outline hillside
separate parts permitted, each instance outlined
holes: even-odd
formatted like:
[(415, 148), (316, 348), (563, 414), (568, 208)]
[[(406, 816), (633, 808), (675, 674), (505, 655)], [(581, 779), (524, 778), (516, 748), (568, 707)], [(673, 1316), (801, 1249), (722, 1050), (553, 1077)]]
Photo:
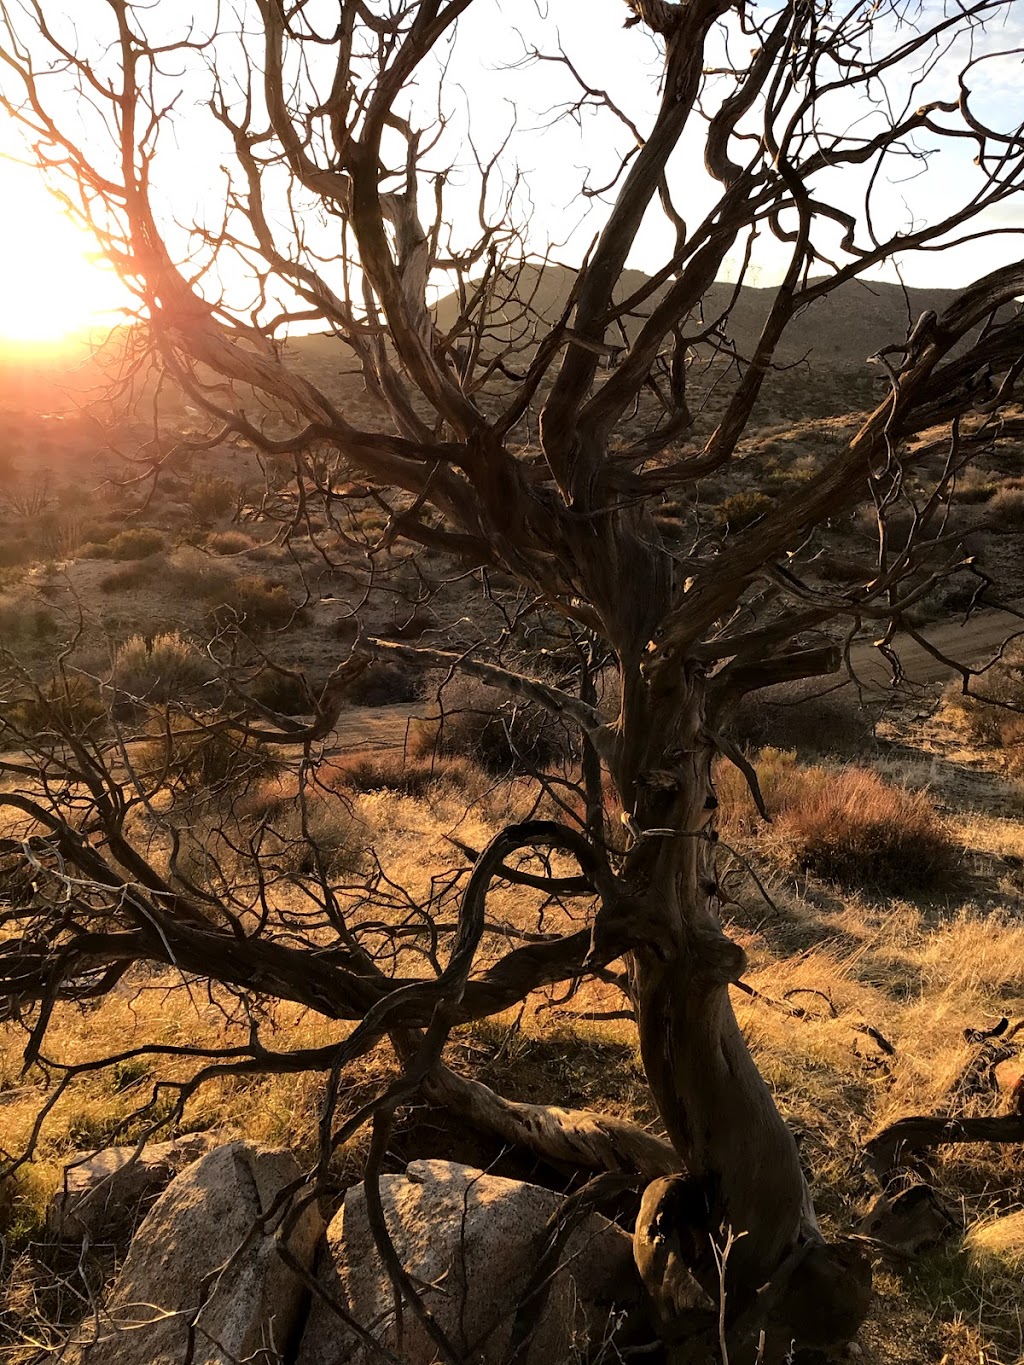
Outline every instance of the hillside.
[[(851, 281), (798, 314), (779, 347), (777, 358), (784, 364), (807, 358), (812, 366), (853, 370), (862, 368), (868, 356), (881, 347), (901, 341), (920, 313), (929, 309), (941, 312), (956, 296), (957, 291), (945, 289), (908, 289), (886, 283)], [(561, 314), (575, 275), (565, 267), (551, 266), (541, 271), (524, 271), (517, 282), (517, 299), (528, 299), (535, 317), (551, 322)], [(729, 334), (741, 355), (752, 351), (776, 293), (775, 287), (757, 288), (747, 285), (740, 288), (729, 322)], [(723, 313), (735, 294), (734, 286), (720, 282), (713, 285), (704, 298), (702, 322), (705, 326)], [(619, 302), (631, 298), (649, 282), (643, 271), (626, 270), (616, 295)], [(456, 294), (442, 298), (435, 311), (439, 328), (450, 328), (459, 314)], [(639, 305), (640, 313), (649, 313), (666, 286)], [(626, 335), (633, 336), (643, 321), (640, 317), (625, 320)]]

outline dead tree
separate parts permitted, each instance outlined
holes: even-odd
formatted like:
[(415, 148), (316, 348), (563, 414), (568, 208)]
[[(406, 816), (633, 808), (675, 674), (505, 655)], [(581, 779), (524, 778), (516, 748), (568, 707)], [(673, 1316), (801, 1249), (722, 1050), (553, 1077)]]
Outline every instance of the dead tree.
[[(816, 1344), (850, 1335), (865, 1309), (864, 1276), (848, 1246), (829, 1251), (818, 1228), (796, 1145), (739, 1032), (730, 1001), (745, 955), (720, 927), (712, 763), (724, 751), (729, 712), (752, 690), (833, 672), (857, 633), (922, 638), (911, 611), (948, 573), (972, 571), (948, 518), (950, 493), (967, 462), (1004, 432), (1024, 357), (1024, 266), (997, 267), (879, 356), (889, 390), (845, 446), (744, 530), (681, 542), (657, 514), (668, 497), (694, 500), (706, 479), (743, 462), (742, 439), (781, 351), (809, 307), (887, 263), (1000, 234), (997, 208), (1021, 189), (1024, 137), (1011, 114), (1002, 128), (975, 93), (1000, 57), (993, 38), (1010, 0), (980, 0), (940, 14), (903, 4), (839, 10), (809, 2), (755, 8), (725, 0), (627, 0), (623, 61), (661, 55), (659, 96), (645, 123), (630, 119), (565, 50), (524, 55), (568, 92), (563, 113), (595, 112), (613, 130), (594, 161), (622, 156), (584, 202), (607, 205), (566, 297), (544, 302), (545, 254), (517, 222), (519, 172), (474, 150), (447, 104), (446, 71), (479, 7), (470, 0), (351, 1), (320, 17), (309, 5), (253, 0), (231, 33), (158, 26), (160, 8), (106, 0), (95, 45), (42, 0), (4, 11), (4, 97), (72, 211), (86, 220), (139, 299), (138, 366), (157, 365), (210, 420), (209, 444), (237, 437), (293, 465), (299, 519), (315, 504), (332, 527), (353, 487), (387, 513), (376, 553), (403, 542), (441, 553), (470, 573), (500, 573), (616, 673), (612, 713), (595, 705), (593, 673), (582, 666), (562, 687), (498, 661), (488, 639), (465, 637), (441, 651), (362, 638), (319, 695), (313, 720), (287, 726), (264, 712), (225, 712), (224, 728), (310, 753), (334, 723), (347, 679), (374, 654), (470, 673), (551, 713), (579, 736), (584, 814), (510, 826), (482, 853), (458, 891), (459, 925), (435, 930), (433, 968), (418, 978), (383, 971), (347, 919), (340, 888), (322, 879), (317, 947), (268, 913), (249, 920), (232, 913), (229, 893), (156, 869), (132, 839), (127, 814), (146, 797), (113, 770), (108, 742), (68, 731), (1, 801), (35, 820), (33, 837), (8, 849), (49, 892), (10, 901), (0, 992), (31, 1023), (30, 1058), (40, 1054), (54, 1002), (103, 995), (137, 962), (159, 963), (255, 999), (282, 998), (358, 1026), (344, 1042), (310, 1052), (273, 1052), (259, 1042), (207, 1061), (186, 1090), (213, 1074), (322, 1068), (330, 1077), (328, 1103), (349, 1060), (390, 1036), (404, 1062), (404, 1076), (371, 1107), (378, 1124), (418, 1088), (503, 1135), (591, 1169), (630, 1168), (653, 1180), (680, 1166), (644, 1217), (671, 1249), (673, 1285), (649, 1287), (674, 1313), (721, 1288), (710, 1240), (731, 1229), (727, 1314), (744, 1342), (776, 1310), (787, 1340), (805, 1330), (785, 1305), (814, 1299)], [(512, 1105), (442, 1065), (449, 1029), (521, 1002), (533, 989), (605, 969), (624, 956), (648, 1081), (671, 1146), (598, 1116)], [(159, 139), (203, 80), (201, 116), (213, 119), (225, 167), (216, 204), (186, 239), (160, 190)], [(476, 970), (490, 887), (501, 879), (595, 901), (593, 924), (570, 935), (525, 942)], [(373, 430), (296, 369), (280, 338), (297, 322), (329, 330), (389, 416)], [(786, 255), (780, 281), (749, 355), (728, 341), (739, 286), (709, 300), (728, 258), (750, 266), (760, 236)], [(877, 549), (839, 589), (822, 573), (817, 528), (862, 503), (878, 513)], [(929, 170), (934, 157), (963, 171), (945, 179), (941, 213), (897, 225), (882, 200), (890, 169)], [(647, 281), (624, 298), (619, 281), (646, 218), (665, 213), (673, 247)], [(480, 178), (472, 222), (452, 191), (453, 136)], [(704, 185), (688, 182), (685, 222), (672, 156), (697, 142), (703, 148)], [(522, 871), (522, 850), (568, 855), (578, 872)], [(455, 309), (440, 322), (428, 302), (437, 283), (454, 286)], [(615, 791), (624, 835), (609, 837), (602, 787)], [(638, 430), (638, 400), (653, 384), (660, 403)], [(702, 385), (723, 401), (702, 430)], [(667, 1256), (641, 1256), (655, 1282)]]

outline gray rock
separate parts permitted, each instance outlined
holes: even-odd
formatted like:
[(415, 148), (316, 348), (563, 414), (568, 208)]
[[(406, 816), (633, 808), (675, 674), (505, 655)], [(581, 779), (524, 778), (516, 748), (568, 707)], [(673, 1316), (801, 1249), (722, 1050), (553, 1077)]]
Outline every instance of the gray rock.
[[(288, 1268), (275, 1249), (276, 1233), (282, 1232), (283, 1215), (276, 1216), (268, 1233), (253, 1227), (257, 1216), (268, 1209), (281, 1189), (301, 1174), (292, 1154), (235, 1141), (212, 1151), (177, 1176), (158, 1199), (138, 1230), (103, 1310), (84, 1326), (74, 1358), (83, 1365), (180, 1365), (186, 1357), (190, 1324), (196, 1329), (192, 1365), (276, 1365), (293, 1332), (306, 1297), (302, 1280)], [(311, 1270), (323, 1224), (315, 1204), (306, 1207), (287, 1235), (288, 1248), (299, 1263)]]
[[(383, 1176), (380, 1185), (386, 1223), (403, 1266), (422, 1290), (422, 1299), (467, 1365), (502, 1365), (507, 1360), (517, 1303), (535, 1267), (547, 1220), (562, 1202), (560, 1195), (540, 1187), (488, 1175), (455, 1163), (436, 1160), (411, 1162), (406, 1175)], [(631, 1239), (624, 1231), (594, 1213), (568, 1239), (548, 1300), (536, 1317), (528, 1345), (516, 1358), (516, 1365), (552, 1365), (573, 1358), (572, 1351), (603, 1338), (615, 1306), (636, 1294)], [(327, 1251), (318, 1276), (322, 1289), (406, 1365), (429, 1365), (440, 1355), (411, 1309), (404, 1307), (400, 1340), (391, 1283), (379, 1257), (368, 1223), (364, 1188), (360, 1185), (348, 1191), (342, 1208), (328, 1228)], [(301, 1342), (297, 1365), (379, 1365), (386, 1358), (363, 1342), (318, 1295)]]
[(92, 1155), (82, 1155), (66, 1167), (60, 1185), (51, 1198), (47, 1212), (47, 1230), (61, 1241), (119, 1242), (128, 1238), (138, 1222), (142, 1208), (163, 1189), (176, 1174), (212, 1148), (213, 1140), (204, 1135), (190, 1135), (176, 1140), (148, 1145), (140, 1152), (136, 1147), (113, 1147)]

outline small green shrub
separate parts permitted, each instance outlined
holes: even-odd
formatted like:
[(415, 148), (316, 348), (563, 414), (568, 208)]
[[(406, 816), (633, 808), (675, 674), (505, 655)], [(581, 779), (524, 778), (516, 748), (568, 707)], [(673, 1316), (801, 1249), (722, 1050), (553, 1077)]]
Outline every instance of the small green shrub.
[(135, 634), (116, 651), (112, 681), (118, 692), (130, 699), (164, 702), (174, 699), (202, 685), (210, 676), (210, 664), (193, 644), (176, 632), (147, 637)]

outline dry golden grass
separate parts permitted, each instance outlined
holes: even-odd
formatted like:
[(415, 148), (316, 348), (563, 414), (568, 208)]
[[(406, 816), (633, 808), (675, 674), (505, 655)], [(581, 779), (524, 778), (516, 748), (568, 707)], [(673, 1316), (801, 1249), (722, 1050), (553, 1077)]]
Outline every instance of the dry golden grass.
[[(861, 767), (804, 767), (797, 764), (793, 753), (766, 749), (754, 764), (766, 811), (773, 821), (772, 846), (776, 858), (787, 866), (843, 885), (909, 892), (927, 891), (950, 880), (962, 851), (926, 793), (887, 783), (877, 772)], [(721, 826), (725, 836), (754, 834), (760, 820), (744, 774), (724, 761), (716, 768), (716, 783), (722, 811)]]
[[(748, 981), (759, 996), (735, 993), (735, 1007), (759, 1065), (798, 1134), (825, 1228), (844, 1231), (869, 1190), (859, 1160), (864, 1139), (902, 1113), (942, 1111), (974, 1050), (962, 1030), (1024, 1015), (1024, 922), (1004, 910), (834, 892), (813, 877), (794, 879), (782, 827), (765, 829), (742, 807), (726, 805), (730, 836), (762, 867), (776, 907), (770, 911), (743, 876), (730, 879), (739, 904), (731, 930), (749, 952)], [(1018, 1321), (1020, 1246), (1017, 1224), (1003, 1221), (1007, 1191), (1020, 1188), (1024, 1164), (1014, 1149), (950, 1149), (935, 1158), (936, 1183), (963, 1211), (969, 1230), (963, 1254), (956, 1242), (905, 1265), (878, 1263), (879, 1299), (862, 1337), (869, 1360), (888, 1365), (947, 1359), (947, 1365), (1010, 1364), (1024, 1348)], [(528, 778), (507, 784), (443, 765), (425, 789), (401, 792), (395, 755), (363, 755), (327, 764), (309, 793), (323, 839), (372, 846), (382, 866), (416, 898), (428, 896), (434, 876), (464, 863), (446, 833), (478, 848), (507, 820), (524, 817), (537, 797)], [(589, 982), (565, 1005), (550, 1007), (561, 991), (543, 992), (527, 1007), (455, 1032), (449, 1051), (450, 1062), (516, 1098), (595, 1107), (658, 1127), (639, 1061), (635, 1025), (591, 1017), (624, 1006), (614, 987)], [(0, 1214), (16, 1247), (37, 1235), (47, 1200), (72, 1152), (136, 1136), (140, 1121), (132, 1117), (157, 1079), (184, 1077), (187, 1064), (167, 1060), (128, 1062), (117, 1072), (85, 1077), (55, 1108), (44, 1130), (37, 1162), (20, 1174)], [(229, 1000), (141, 972), (97, 1009), (60, 1007), (48, 1051), (68, 1062), (150, 1042), (213, 1047), (232, 1040), (245, 1023), (227, 1012)], [(286, 1144), (310, 1156), (323, 1083), (317, 1076), (214, 1081), (191, 1101), (181, 1127)], [(20, 1076), (24, 1033), (8, 1025), (0, 1033), (0, 1119), (9, 1151), (24, 1143), (46, 1087), (38, 1067)], [(282, 1004), (268, 1018), (290, 1046), (321, 1046), (347, 1030)], [(235, 808), (294, 810), (294, 776), (284, 771), (257, 783)], [(803, 781), (790, 758), (768, 754), (762, 772), (768, 803), (782, 810)], [(523, 927), (535, 927), (539, 900), (522, 889), (504, 887), (489, 903), (490, 917)], [(379, 1087), (391, 1064), (383, 1051), (351, 1070), (341, 1107), (351, 1111)], [(451, 1140), (410, 1112), (398, 1138), (405, 1154), (439, 1154), (429, 1143)], [(340, 1174), (356, 1179), (363, 1149), (358, 1141), (340, 1160)], [(993, 854), (1014, 827), (993, 820), (984, 826)], [(984, 1094), (962, 1101), (980, 1112), (998, 1100)], [(865, 1028), (877, 1030), (895, 1050), (885, 1055)], [(489, 937), (487, 957), (511, 946)], [(421, 970), (410, 955), (401, 970)], [(546, 927), (568, 925), (555, 914)]]

